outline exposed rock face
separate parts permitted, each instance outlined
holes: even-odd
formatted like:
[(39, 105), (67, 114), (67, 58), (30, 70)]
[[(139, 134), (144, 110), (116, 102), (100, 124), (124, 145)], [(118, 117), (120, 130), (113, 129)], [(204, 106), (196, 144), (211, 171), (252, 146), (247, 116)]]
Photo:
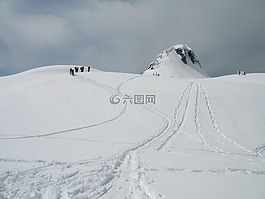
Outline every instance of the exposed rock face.
[(185, 44), (178, 44), (180, 45), (175, 45), (161, 52), (151, 63), (148, 69), (143, 73), (146, 74), (160, 76), (183, 77), (208, 77), (208, 76), (202, 69), (201, 64), (193, 50)]

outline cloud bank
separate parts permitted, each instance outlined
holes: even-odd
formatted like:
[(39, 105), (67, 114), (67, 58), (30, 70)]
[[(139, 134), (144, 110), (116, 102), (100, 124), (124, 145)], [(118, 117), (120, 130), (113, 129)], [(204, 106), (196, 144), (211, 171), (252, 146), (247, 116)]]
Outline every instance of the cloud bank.
[(110, 0), (86, 1), (55, 1), (13, 0), (13, 1), (0, 1), (0, 75), (11, 74), (41, 66), (57, 64), (66, 64), (89, 65), (105, 71), (114, 71), (138, 73), (146, 69), (159, 52), (175, 44), (186, 43), (194, 50), (201, 62), (203, 67), (211, 76), (215, 76), (234, 73), (239, 68), (249, 72), (265, 72), (265, 33), (264, 18), (265, 3), (261, 0), (236, 0), (230, 1), (204, 0), (200, 1), (192, 0), (183, 1), (177, 0), (138, 0), (134, 1)]

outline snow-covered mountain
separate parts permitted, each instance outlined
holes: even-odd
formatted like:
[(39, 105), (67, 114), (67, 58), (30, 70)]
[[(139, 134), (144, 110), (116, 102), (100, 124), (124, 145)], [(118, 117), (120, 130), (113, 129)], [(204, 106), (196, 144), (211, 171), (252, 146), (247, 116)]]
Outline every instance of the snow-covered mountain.
[(178, 44), (180, 45), (175, 45), (161, 52), (150, 65), (149, 68), (142, 74), (147, 75), (162, 76), (169, 77), (192, 78), (202, 78), (209, 77), (203, 69), (202, 70), (201, 64), (193, 50), (188, 46), (185, 44)]
[(84, 72), (78, 72), (73, 76), (69, 74), (69, 68), (75, 66), (49, 66), (10, 76), (0, 78), (0, 199), (35, 199), (102, 198), (106, 199), (161, 198), (179, 198), (192, 199), (219, 198), (262, 199), (265, 195), (265, 122), (265, 110), (263, 104), (265, 100), (265, 74), (233, 75), (215, 78), (192, 79), (192, 75), (199, 74), (190, 69), (186, 71), (187, 78), (158, 78), (154, 76), (104, 72), (92, 69), (88, 72), (86, 66)]

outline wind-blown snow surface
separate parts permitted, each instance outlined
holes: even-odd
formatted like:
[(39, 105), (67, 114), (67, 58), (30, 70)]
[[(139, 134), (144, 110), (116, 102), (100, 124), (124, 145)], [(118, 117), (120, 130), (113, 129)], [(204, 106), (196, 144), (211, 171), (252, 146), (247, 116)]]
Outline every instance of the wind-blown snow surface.
[[(249, 74), (245, 76), (234, 75), (209, 79), (188, 79), (168, 78), (128, 74), (110, 73), (95, 71), (79, 73), (75, 76), (69, 76), (69, 66), (55, 66), (42, 68), (11, 76), (0, 78), (0, 198), (47, 198), (51, 199), (66, 198), (203, 198), (265, 198), (265, 110), (262, 104), (265, 100), (265, 74)], [(155, 95), (155, 103), (134, 104), (134, 95)], [(121, 99), (118, 104), (110, 104), (110, 98), (115, 96), (114, 100)]]

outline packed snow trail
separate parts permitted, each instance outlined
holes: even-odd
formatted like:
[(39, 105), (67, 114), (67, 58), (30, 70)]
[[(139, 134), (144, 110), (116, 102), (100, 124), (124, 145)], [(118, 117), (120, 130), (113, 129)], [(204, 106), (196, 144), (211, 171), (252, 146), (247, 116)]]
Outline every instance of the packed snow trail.
[[(221, 136), (222, 140), (216, 140), (216, 142), (223, 144), (227, 142), (246, 152), (250, 154), (251, 156), (255, 156), (255, 153), (252, 152), (243, 147), (226, 136), (221, 132), (217, 124), (217, 122), (214, 118), (214, 114), (212, 109), (210, 103), (209, 97), (206, 92), (198, 82), (193, 82), (193, 81), (188, 84), (184, 90), (180, 99), (174, 112), (174, 130), (166, 137), (162, 143), (157, 149), (160, 150), (166, 151), (173, 138), (175, 138), (178, 134), (183, 133), (182, 129), (186, 121), (186, 117), (188, 117), (190, 107), (189, 106), (191, 99), (193, 84), (196, 88), (195, 101), (195, 116), (194, 121), (196, 128), (196, 132), (200, 139), (202, 146), (207, 148), (217, 153), (220, 153), (233, 159), (239, 160), (240, 159), (243, 161), (252, 162), (252, 160), (224, 150), (217, 146), (210, 144), (207, 140), (209, 136), (205, 133), (203, 131), (202, 125), (200, 121), (200, 117), (201, 95), (202, 94), (204, 98), (208, 113), (210, 117), (210, 123), (213, 127), (215, 133)], [(180, 109), (184, 106), (183, 110), (183, 114), (180, 114)], [(212, 136), (211, 139), (215, 139)], [(236, 157), (232, 157), (233, 154)]]
[[(186, 87), (184, 90), (180, 100), (178, 103), (176, 110), (175, 108), (174, 117), (174, 130), (172, 130), (171, 134), (167, 136), (167, 137), (157, 149), (159, 151), (165, 148), (168, 143), (175, 135), (180, 133), (180, 131), (179, 131), (182, 127), (184, 125), (188, 110), (191, 92), (193, 84), (193, 82), (190, 82)], [(179, 110), (183, 103), (185, 103), (184, 113), (183, 113), (181, 117), (179, 114)], [(181, 119), (179, 118), (180, 116), (181, 118)]]
[[(119, 182), (120, 179), (127, 179), (130, 183), (130, 194), (126, 197), (131, 198), (144, 198), (148, 197), (154, 198), (151, 190), (148, 190), (147, 186), (144, 183), (143, 177), (139, 171), (142, 167), (137, 165), (139, 165), (139, 157), (142, 150), (146, 147), (152, 142), (157, 139), (163, 134), (167, 132), (171, 127), (171, 120), (166, 116), (161, 113), (153, 107), (149, 105), (144, 104), (140, 106), (150, 111), (160, 117), (164, 120), (164, 126), (160, 129), (159, 129), (157, 133), (152, 136), (141, 142), (137, 145), (128, 149), (119, 155), (115, 156), (116, 161), (108, 166), (108, 172), (112, 173), (111, 178), (107, 177), (108, 180), (104, 179), (100, 187), (97, 187), (97, 191), (93, 191), (90, 196), (92, 198), (100, 198), (98, 197), (106, 198), (110, 198), (117, 194), (122, 193), (126, 194), (128, 188), (123, 185), (124, 183)], [(91, 79), (82, 77), (81, 79), (88, 82), (109, 90), (113, 90), (114, 89), (109, 87)], [(132, 77), (119, 85), (115, 90), (118, 92), (117, 94), (125, 96), (130, 96), (120, 92), (122, 86), (126, 83), (138, 77)], [(127, 170), (122, 168), (130, 168), (129, 176), (128, 177)], [(113, 175), (120, 169), (120, 175)], [(116, 187), (112, 187), (113, 184), (116, 184)], [(119, 192), (113, 190), (118, 190)], [(124, 197), (123, 195), (119, 197)], [(123, 165), (123, 167), (120, 166)]]
[[(262, 161), (264, 161), (262, 157), (261, 152), (264, 150), (262, 146), (255, 153), (247, 149), (222, 133), (218, 125), (214, 115), (214, 112), (211, 106), (209, 97), (205, 89), (197, 82), (191, 81), (186, 87), (183, 92), (175, 110), (173, 118), (174, 120), (174, 129), (168, 132), (168, 134), (164, 134), (164, 138), (160, 141), (159, 147), (156, 149), (159, 151), (163, 149), (164, 152), (167, 152), (169, 146), (173, 139), (176, 139), (177, 135), (182, 134), (191, 135), (184, 133), (182, 129), (185, 123), (190, 111), (191, 107), (189, 107), (192, 99), (191, 98), (193, 87), (197, 88), (196, 89), (195, 98), (195, 109), (194, 107), (195, 114), (194, 121), (195, 127), (195, 131), (198, 136), (202, 146), (209, 150), (228, 158), (233, 160), (240, 161), (251, 164), (254, 164), (254, 160), (258, 157)], [(212, 125), (213, 131), (208, 134), (204, 131), (201, 122), (200, 109), (203, 104), (200, 100), (204, 100), (206, 109), (208, 113), (210, 119), (208, 125)], [(218, 143), (219, 144), (241, 150), (243, 154), (233, 152), (209, 142), (209, 141)], [(220, 137), (218, 140), (216, 136)], [(251, 156), (253, 158), (247, 158)]]
[[(152, 136), (144, 140), (133, 147), (131, 147), (124, 151), (108, 158), (97, 161), (96, 165), (87, 167), (86, 164), (60, 163), (55, 162), (41, 167), (32, 169), (17, 173), (8, 173), (3, 183), (6, 191), (8, 191), (3, 194), (9, 198), (22, 198), (47, 196), (47, 195), (51, 194), (56, 198), (74, 198), (78, 197), (83, 198), (105, 198), (118, 197), (122, 198), (126, 197), (131, 198), (155, 198), (152, 192), (145, 184), (144, 169), (143, 164), (140, 159), (140, 153), (153, 141), (157, 139), (171, 127), (171, 120), (165, 116), (151, 106), (147, 105), (143, 105), (144, 110), (150, 111), (164, 120), (164, 125)], [(119, 91), (124, 83), (122, 83), (115, 89), (94, 80), (85, 77), (77, 76), (80, 80), (90, 83), (119, 95), (126, 96)], [(18, 183), (28, 184), (24, 188), (24, 190), (17, 190), (11, 181)], [(43, 187), (51, 186), (55, 188), (48, 193)], [(64, 132), (60, 131), (52, 134), (47, 134), (39, 136), (45, 138), (45, 136), (49, 136)], [(57, 173), (58, 177), (51, 177), (51, 173)], [(31, 176), (35, 175), (35, 179), (33, 183), (31, 180)], [(130, 78), (127, 82), (135, 78)], [(126, 179), (128, 183), (123, 182)], [(92, 168), (95, 167), (101, 166), (98, 168)], [(129, 167), (129, 174), (127, 170)]]
[(223, 150), (218, 147), (211, 144), (207, 142), (207, 137), (203, 131), (203, 129), (200, 120), (200, 108), (201, 90), (200, 86), (197, 82), (196, 85), (197, 88), (196, 90), (195, 107), (195, 117), (194, 119), (196, 128), (196, 132), (200, 139), (202, 146), (217, 153), (219, 153), (230, 158), (237, 160), (239, 160), (240, 159), (231, 156), (230, 153)]
[[(83, 129), (113, 121), (118, 118), (125, 113), (125, 112), (127, 108), (127, 103), (126, 103), (123, 109), (118, 115), (111, 119), (100, 123), (101, 124), (87, 126), (68, 130), (62, 131), (46, 134), (30, 136), (18, 137), (12, 139), (22, 139), (38, 137), (43, 137), (61, 134), (64, 133)], [(96, 172), (90, 172), (88, 171), (84, 173), (80, 172), (81, 173), (77, 172), (79, 169), (73, 173), (76, 175), (69, 174), (67, 178), (71, 178), (71, 180), (76, 181), (71, 177), (75, 176), (78, 176), (77, 180), (79, 180), (88, 173), (89, 178), (94, 176), (103, 176), (103, 181), (107, 182), (108, 180), (106, 179), (110, 179), (111, 173), (109, 175), (109, 170), (107, 165), (106, 165)], [(30, 184), (29, 187), (22, 193), (19, 193), (20, 192), (15, 190), (11, 187), (7, 188), (8, 192), (8, 193), (5, 194), (10, 198), (16, 197), (19, 198), (23, 196), (27, 199), (27, 196), (23, 194), (24, 193), (29, 193), (33, 188)], [(23, 173), (19, 171), (19, 176), (17, 176), (7, 175), (5, 183), (9, 184), (7, 180), (12, 180), (15, 178), (17, 182), (23, 181), (27, 181), (29, 171), (24, 171)], [(81, 77), (79, 78), (83, 80), (93, 84), (109, 91), (116, 94), (121, 94), (116, 91), (116, 90), (109, 87), (93, 80), (87, 79)], [(38, 168), (30, 169), (36, 174), (40, 172), (37, 170), (41, 170), (44, 169), (44, 174), (41, 175), (45, 176), (50, 172), (47, 172), (47, 168), (51, 166), (55, 166), (58, 164), (53, 165), (55, 164), (50, 164), (47, 166)], [(66, 192), (68, 193), (62, 193), (65, 195), (69, 195), (69, 197), (74, 197), (77, 193), (75, 188), (72, 192), (71, 189)], [(60, 185), (60, 188), (58, 187), (59, 190), (62, 190), (61, 183), (57, 181), (55, 183)], [(69, 164), (70, 165), (65, 167), (66, 170), (70, 170), (67, 168), (72, 168), (73, 165)], [(46, 179), (46, 180), (41, 182), (48, 182), (51, 180)], [(94, 189), (98, 187), (98, 185), (97, 184), (94, 188)], [(106, 183), (102, 182), (104, 186), (104, 188)], [(116, 160), (116, 165), (121, 163), (119, 163), (119, 160), (117, 164)], [(32, 195), (36, 194), (36, 190)], [(99, 191), (99, 193), (105, 192), (103, 191)], [(4, 139), (9, 139), (7, 138), (1, 138)], [(36, 176), (37, 178), (38, 180), (38, 176)], [(112, 163), (109, 164), (113, 165)], [(87, 178), (84, 179), (88, 180)], [(68, 185), (71, 186), (71, 184)]]
[[(210, 103), (209, 96), (204, 88), (200, 85), (199, 85), (205, 100), (205, 101), (208, 111), (212, 125), (216, 133), (221, 136), (224, 140), (230, 143), (244, 152), (246, 152), (254, 156), (258, 155), (257, 154), (248, 149), (234, 141), (230, 138), (223, 134), (223, 133), (220, 129), (218, 125), (217, 120), (215, 118), (214, 112)], [(265, 160), (261, 158), (260, 159), (260, 160), (265, 162)]]
[[(253, 163), (253, 160), (249, 159), (250, 158), (243, 157), (237, 154), (233, 154), (232, 152), (228, 151), (225, 149), (221, 149), (220, 147), (213, 144), (209, 143), (209, 139), (216, 141), (218, 143), (224, 144), (224, 142), (228, 142), (228, 144), (233, 145), (237, 147), (242, 150), (243, 147), (230, 139), (221, 132), (214, 117), (213, 111), (210, 105), (210, 101), (208, 96), (206, 92), (198, 82), (196, 82), (196, 88), (195, 109), (195, 116), (194, 120), (196, 128), (196, 132), (199, 137), (201, 141), (202, 146), (207, 148), (210, 150), (222, 155), (238, 161), (241, 161), (249, 163)], [(222, 140), (217, 140), (213, 137), (209, 137), (204, 131), (200, 120), (200, 108), (202, 104), (201, 103), (201, 93), (204, 97), (204, 98), (209, 116), (210, 116), (210, 123), (213, 127), (214, 131), (212, 132), (213, 136), (214, 134), (219, 135), (221, 136)], [(244, 152), (246, 152), (246, 151), (252, 155), (254, 154), (249, 151), (249, 150), (245, 149)]]
[[(218, 125), (214, 115), (214, 112), (211, 106), (209, 97), (205, 89), (197, 82), (190, 82), (186, 87), (183, 92), (179, 102), (175, 110), (173, 120), (174, 118), (174, 130), (164, 141), (158, 148), (158, 150), (164, 149), (167, 153), (170, 142), (171, 143), (174, 137), (175, 140), (177, 138), (175, 137), (181, 133), (191, 137), (196, 140), (201, 142), (201, 145), (209, 150), (221, 155), (237, 161), (247, 162), (245, 163), (253, 164), (254, 162), (252, 158), (256, 158), (259, 157), (260, 161), (264, 161), (260, 155), (258, 156), (257, 152), (253, 152), (247, 149), (231, 139), (222, 133)], [(199, 141), (188, 133), (184, 133), (182, 129), (188, 116), (191, 107), (189, 107), (191, 100), (192, 88), (194, 87), (196, 88), (195, 99), (195, 104), (194, 111), (195, 115), (194, 117), (195, 131), (199, 138)], [(208, 134), (202, 129), (204, 129), (201, 122), (201, 109), (203, 105), (201, 101), (201, 94), (205, 102), (205, 106), (209, 117), (209, 121), (208, 125), (212, 126), (213, 130), (212, 132), (208, 132)], [(247, 154), (241, 154), (235, 153), (222, 148), (213, 143), (215, 142), (222, 145), (231, 147), (240, 150)], [(180, 110), (184, 105), (183, 113), (180, 117)], [(261, 147), (260, 152), (264, 149)], [(216, 136), (220, 137), (218, 140)], [(246, 156), (252, 157), (251, 159)]]

